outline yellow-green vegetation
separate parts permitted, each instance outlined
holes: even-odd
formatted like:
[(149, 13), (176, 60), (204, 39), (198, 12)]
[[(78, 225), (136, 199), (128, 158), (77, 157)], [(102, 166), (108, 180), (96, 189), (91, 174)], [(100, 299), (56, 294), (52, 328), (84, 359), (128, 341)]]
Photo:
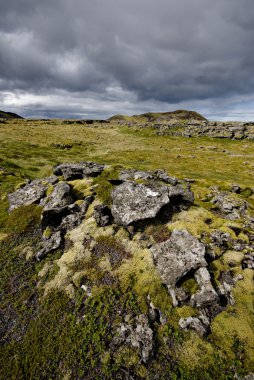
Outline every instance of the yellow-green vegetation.
[[(233, 294), (235, 303), (216, 316), (211, 326), (211, 334), (206, 338), (200, 338), (196, 333), (179, 330), (178, 319), (198, 315), (197, 309), (187, 306), (174, 308), (167, 289), (162, 283), (154, 265), (150, 250), (142, 242), (142, 233), (150, 237), (154, 243), (161, 243), (169, 237), (173, 229), (185, 229), (198, 238), (210, 245), (210, 234), (216, 230), (228, 233), (231, 239), (248, 243), (248, 229), (243, 220), (233, 221), (227, 220), (215, 213), (211, 202), (212, 194), (211, 186), (217, 186), (222, 190), (228, 191), (234, 183), (240, 184), (242, 190), (238, 196), (250, 204), (248, 212), (254, 216), (253, 176), (254, 170), (254, 142), (223, 140), (207, 138), (191, 138), (160, 136), (151, 128), (121, 126), (116, 123), (93, 125), (67, 124), (59, 120), (43, 121), (21, 120), (9, 120), (0, 125), (0, 295), (0, 310), (4, 310), (0, 354), (0, 379), (43, 379), (47, 378), (94, 379), (116, 379), (125, 376), (142, 379), (189, 380), (233, 379), (236, 372), (240, 376), (254, 371), (253, 271), (241, 268), (243, 254), (228, 247), (225, 252), (218, 247), (216, 259), (208, 265), (213, 274), (212, 282), (218, 286), (221, 273), (229, 269), (233, 275), (242, 275), (243, 279), (237, 282)], [(39, 262), (33, 258), (33, 250), (42, 237), (42, 232), (38, 229), (42, 209), (37, 205), (19, 207), (9, 215), (7, 193), (26, 184), (26, 179), (41, 178), (50, 175), (54, 164), (65, 162), (89, 161), (113, 165), (96, 178), (70, 181), (73, 192), (77, 200), (96, 193), (96, 202), (111, 204), (111, 189), (123, 166), (142, 170), (165, 169), (169, 175), (182, 179), (187, 177), (195, 180), (191, 187), (195, 194), (195, 204), (187, 210), (176, 213), (168, 224), (147, 225), (131, 239), (132, 231), (119, 226), (115, 231), (112, 225), (98, 229), (92, 215), (94, 203), (89, 208), (81, 225), (69, 232), (66, 237), (67, 245)], [(157, 354), (152, 357), (148, 364), (141, 363), (138, 349), (130, 346), (122, 346), (112, 352), (113, 336), (112, 329), (122, 323), (126, 315), (133, 321), (139, 314), (148, 312), (150, 302), (161, 311), (162, 323), (154, 322), (153, 327)], [(190, 296), (197, 291), (197, 283), (191, 278), (185, 278), (181, 285)], [(49, 238), (53, 231), (48, 227), (43, 233), (43, 238)], [(155, 114), (146, 114), (140, 122), (159, 116)], [(54, 189), (50, 184), (47, 195)], [(126, 116), (126, 122), (134, 121)]]
[(111, 192), (113, 189), (113, 185), (110, 181), (118, 179), (119, 171), (123, 168), (119, 165), (113, 165), (108, 168), (109, 169), (106, 168), (100, 176), (94, 179), (95, 190), (97, 195), (102, 202), (103, 203), (107, 205), (110, 205), (112, 201), (111, 198)]
[(253, 372), (254, 368), (254, 333), (253, 329), (254, 321), (254, 307), (253, 300), (254, 295), (253, 270), (242, 270), (243, 280), (238, 282), (234, 290), (234, 296), (236, 301), (235, 305), (231, 306), (227, 311), (223, 312), (216, 317), (212, 324), (211, 342), (215, 342), (220, 348), (223, 340), (223, 345), (225, 358), (230, 358), (233, 360), (240, 361), (242, 366), (248, 367), (250, 372)]

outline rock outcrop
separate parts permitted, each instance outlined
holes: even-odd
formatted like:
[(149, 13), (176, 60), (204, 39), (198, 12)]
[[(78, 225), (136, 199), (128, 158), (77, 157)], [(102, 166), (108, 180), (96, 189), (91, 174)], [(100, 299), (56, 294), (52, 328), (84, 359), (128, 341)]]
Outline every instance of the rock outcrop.
[(165, 186), (157, 182), (146, 184), (139, 184), (134, 182), (128, 181), (115, 188), (112, 193), (112, 200), (113, 204), (112, 209), (112, 214), (116, 223), (126, 226), (134, 222), (147, 219), (155, 218), (160, 211), (164, 206), (168, 206), (167, 209), (169, 211), (178, 206), (183, 209), (187, 205), (192, 203), (194, 199), (193, 193), (189, 189), (185, 189), (179, 185), (175, 186), (169, 185)]
[(72, 163), (62, 164), (58, 165), (54, 168), (53, 173), (58, 176), (62, 176), (66, 180), (70, 180), (81, 179), (87, 177), (95, 177), (99, 175), (104, 170), (105, 166), (92, 162), (83, 162), (81, 163)]
[[(180, 318), (179, 325), (182, 329), (193, 329), (203, 336), (209, 333), (211, 322), (216, 315), (225, 309), (227, 305), (234, 305), (232, 290), (241, 279), (241, 275), (233, 276), (230, 270), (222, 272), (215, 282), (210, 263), (217, 259), (218, 253), (221, 255), (233, 248), (236, 252), (243, 251), (241, 265), (243, 269), (254, 269), (254, 237), (249, 233), (249, 243), (240, 239), (234, 240), (228, 231), (212, 228), (209, 235), (199, 239), (183, 228), (167, 229), (172, 221), (172, 217), (181, 211), (186, 210), (194, 203), (194, 195), (190, 188), (190, 180), (182, 180), (169, 176), (164, 170), (144, 171), (129, 169), (120, 169), (118, 176), (105, 175), (109, 167), (91, 162), (61, 164), (56, 166), (51, 177), (32, 181), (9, 195), (9, 213), (21, 206), (41, 205), (41, 239), (34, 256), (38, 260), (42, 260), (49, 253), (60, 250), (67, 245), (66, 236), (75, 228), (86, 223), (87, 211), (91, 204), (90, 218), (99, 232), (110, 230), (110, 236), (102, 236), (97, 240), (88, 235), (83, 240), (84, 251), (88, 250), (94, 259), (93, 265), (96, 267), (98, 260), (107, 254), (107, 261), (102, 265), (111, 266), (113, 271), (119, 267), (123, 260), (131, 257), (126, 246), (126, 235), (148, 251), (162, 284), (166, 285), (174, 307), (186, 306), (197, 310), (197, 315)], [(154, 307), (149, 295), (148, 314), (139, 314), (119, 325), (114, 342), (116, 346), (124, 343), (139, 349), (142, 362), (147, 363), (154, 351), (154, 324), (164, 323), (164, 318), (159, 308)], [(234, 186), (231, 192), (222, 192), (215, 188), (210, 196), (213, 212), (228, 221), (233, 221), (242, 217), (247, 218), (249, 204), (239, 196), (239, 189)], [(112, 202), (104, 205), (97, 193), (101, 177), (105, 188), (107, 180)], [(82, 180), (87, 177), (91, 189), (83, 194), (75, 192), (73, 187), (77, 180)], [(159, 237), (157, 244), (153, 236), (146, 232), (146, 227), (152, 224), (159, 228), (160, 233), (165, 235)], [(125, 230), (123, 244), (112, 237), (120, 230)], [(103, 278), (104, 284), (111, 284), (114, 280), (108, 269)], [(91, 283), (83, 283), (81, 289), (89, 289), (89, 297), (93, 297)], [(239, 233), (237, 226), (232, 226), (232, 234)], [(253, 225), (253, 220), (248, 218), (248, 226)], [(185, 285), (189, 282), (189, 288)]]
[(221, 139), (244, 140), (242, 139), (254, 140), (254, 122), (222, 122), (196, 121), (192, 122), (188, 121), (183, 125), (176, 122), (155, 124), (153, 127), (157, 130), (159, 135), (171, 135), (187, 137), (200, 137), (204, 136)]

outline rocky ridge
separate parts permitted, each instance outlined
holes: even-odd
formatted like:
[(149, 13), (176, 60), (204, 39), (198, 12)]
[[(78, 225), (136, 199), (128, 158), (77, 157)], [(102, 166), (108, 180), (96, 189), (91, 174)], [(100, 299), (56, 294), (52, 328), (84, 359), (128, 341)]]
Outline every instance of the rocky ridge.
[[(170, 176), (162, 170), (146, 171), (118, 168), (116, 176), (113, 167), (90, 162), (60, 164), (54, 168), (52, 176), (46, 178), (33, 180), (14, 192), (8, 195), (10, 213), (23, 206), (38, 205), (41, 209), (41, 239), (34, 252), (34, 259), (41, 260), (61, 248), (64, 255), (57, 261), (61, 271), (55, 276), (60, 278), (70, 297), (75, 290), (76, 272), (68, 283), (62, 272), (67, 270), (61, 267), (68, 252), (68, 239), (76, 232), (82, 242), (82, 247), (78, 253), (79, 257), (94, 256), (94, 265), (97, 260), (108, 260), (110, 269), (104, 273), (104, 281), (110, 284), (115, 273), (126, 266), (130, 257), (136, 257), (138, 250), (144, 250), (151, 261), (151, 267), (167, 290), (174, 308), (186, 308), (193, 311), (189, 315), (179, 318), (179, 326), (184, 330), (193, 329), (202, 337), (210, 333), (210, 326), (215, 317), (235, 302), (233, 291), (237, 283), (243, 279), (241, 269), (254, 270), (254, 238), (253, 233), (254, 221), (249, 212), (249, 205), (234, 191), (222, 192), (218, 189), (211, 189), (210, 201), (213, 206), (212, 215), (221, 219), (225, 224), (222, 229), (213, 227), (198, 237), (189, 232), (186, 226), (179, 228), (174, 227), (174, 217), (189, 212), (194, 208), (194, 195), (188, 181), (178, 179)], [(163, 324), (165, 311), (153, 303), (148, 292), (147, 297), (148, 311), (132, 318), (126, 314), (123, 319), (115, 328), (112, 345), (119, 348), (123, 343), (139, 349), (140, 359), (146, 364), (156, 349), (153, 323)], [(107, 204), (102, 202), (99, 194), (100, 178), (106, 181), (111, 201)], [(79, 285), (90, 298), (93, 293), (93, 283), (84, 281)], [(83, 194), (74, 190), (80, 182), (86, 187)], [(218, 270), (217, 262), (224, 259), (222, 268)], [(106, 250), (102, 243), (103, 239), (107, 239)], [(245, 222), (236, 224), (242, 217)], [(206, 218), (207, 225), (212, 223)]]
[(207, 137), (223, 139), (240, 140), (246, 139), (250, 140), (254, 140), (254, 122), (221, 122), (199, 121), (187, 121), (182, 125), (176, 122), (168, 123), (163, 123), (151, 125), (145, 125), (152, 127), (157, 130), (157, 135), (167, 135), (187, 137), (198, 137), (207, 136)]

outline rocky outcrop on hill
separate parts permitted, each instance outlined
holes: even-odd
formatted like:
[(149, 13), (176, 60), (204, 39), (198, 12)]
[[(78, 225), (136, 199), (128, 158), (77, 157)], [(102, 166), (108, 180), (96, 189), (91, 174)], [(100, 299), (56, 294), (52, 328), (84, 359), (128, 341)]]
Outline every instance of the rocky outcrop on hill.
[[(138, 270), (133, 277), (145, 275), (145, 283), (140, 286), (148, 289), (144, 301), (145, 307), (135, 315), (121, 314), (115, 324), (110, 327), (114, 337), (111, 343), (115, 350), (124, 345), (137, 349), (141, 360), (146, 364), (155, 353), (156, 347), (155, 325), (167, 324), (167, 318), (162, 316), (168, 308), (191, 310), (190, 314), (178, 318), (179, 326), (184, 330), (193, 329), (202, 337), (209, 334), (213, 319), (230, 305), (234, 305), (234, 289), (243, 278), (241, 270), (253, 270), (254, 238), (248, 230), (253, 227), (254, 221), (249, 214), (249, 205), (235, 190), (224, 192), (214, 189), (210, 197), (212, 207), (209, 218), (204, 219), (204, 233), (195, 235), (188, 230), (188, 225), (177, 224), (177, 216), (191, 213), (192, 208), (199, 209), (194, 205), (194, 195), (188, 181), (175, 178), (161, 170), (147, 171), (120, 168), (116, 169), (112, 167), (91, 162), (61, 164), (56, 166), (51, 177), (30, 181), (23, 187), (8, 195), (10, 215), (21, 206), (38, 205), (41, 209), (41, 239), (35, 250), (34, 259), (41, 261), (51, 253), (62, 250), (62, 257), (56, 262), (60, 269), (54, 282), (72, 296), (76, 285), (85, 292), (88, 297), (93, 297), (93, 287), (98, 287), (98, 279), (95, 280), (94, 271), (99, 271), (101, 284), (108, 286), (115, 284), (122, 277), (126, 281), (125, 272)], [(167, 292), (169, 299), (165, 309), (160, 305), (154, 305), (148, 292), (159, 282)], [(108, 192), (110, 200), (106, 205), (101, 199), (102, 190)], [(75, 247), (68, 248), (72, 237)], [(76, 191), (80, 183), (84, 192)], [(243, 218), (244, 224), (233, 224)], [(213, 218), (219, 221), (213, 225)], [(77, 268), (75, 273), (73, 267)]]
[(191, 122), (187, 121), (186, 123), (182, 124), (176, 123), (174, 122), (169, 124), (163, 123), (154, 125), (153, 127), (158, 130), (157, 134), (162, 135), (166, 134), (171, 135), (187, 137), (200, 137), (205, 136), (215, 138), (225, 139), (240, 140), (246, 139), (250, 140), (254, 140), (254, 122), (208, 122), (210, 121)]

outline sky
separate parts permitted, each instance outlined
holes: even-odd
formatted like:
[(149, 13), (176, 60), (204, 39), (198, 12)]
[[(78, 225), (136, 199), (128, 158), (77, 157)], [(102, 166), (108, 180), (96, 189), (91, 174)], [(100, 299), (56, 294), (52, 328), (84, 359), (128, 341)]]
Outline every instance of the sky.
[(196, 110), (211, 120), (254, 120), (254, 0), (78, 0), (0, 0), (0, 109), (17, 113), (25, 117), (34, 118), (107, 118), (115, 114), (137, 114), (147, 112), (162, 112), (183, 109)]

